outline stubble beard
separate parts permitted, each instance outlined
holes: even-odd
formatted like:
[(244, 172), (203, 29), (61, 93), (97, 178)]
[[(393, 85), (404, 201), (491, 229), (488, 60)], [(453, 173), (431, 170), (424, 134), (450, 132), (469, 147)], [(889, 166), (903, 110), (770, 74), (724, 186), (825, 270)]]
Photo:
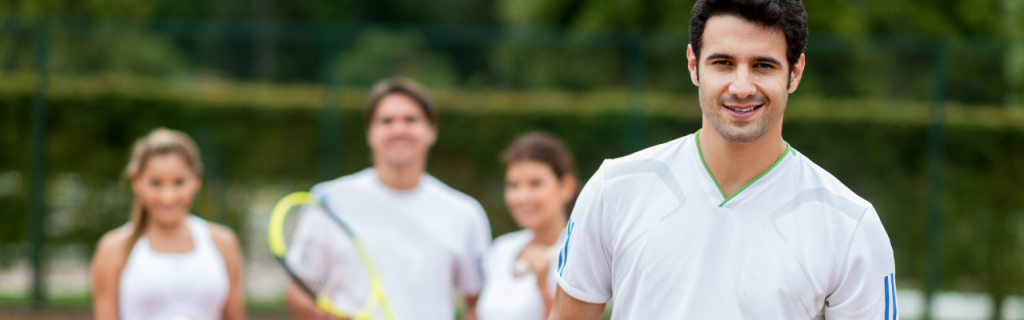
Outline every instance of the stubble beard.
[(733, 143), (747, 143), (755, 141), (769, 131), (773, 126), (781, 117), (783, 110), (779, 110), (775, 116), (770, 108), (784, 107), (786, 103), (783, 101), (777, 106), (773, 105), (766, 96), (753, 97), (745, 100), (747, 103), (752, 102), (764, 104), (759, 111), (761, 115), (751, 123), (741, 126), (736, 126), (729, 123), (730, 121), (723, 115), (719, 109), (727, 102), (736, 102), (740, 100), (726, 95), (718, 97), (717, 101), (711, 101), (701, 86), (699, 89), (699, 99), (703, 115), (708, 121), (716, 132), (727, 141)]

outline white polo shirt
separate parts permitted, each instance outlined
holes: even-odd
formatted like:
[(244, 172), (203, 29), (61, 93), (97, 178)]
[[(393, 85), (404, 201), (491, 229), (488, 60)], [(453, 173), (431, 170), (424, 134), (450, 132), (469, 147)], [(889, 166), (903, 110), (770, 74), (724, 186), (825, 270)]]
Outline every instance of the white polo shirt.
[(396, 191), (381, 184), (374, 169), (367, 169), (357, 173), (319, 184), (312, 189), (313, 195), (326, 197), (326, 204), (347, 223), (369, 252), (377, 269), (389, 302), (398, 319), (421, 319), (452, 320), (455, 316), (454, 287), (468, 295), (478, 295), (482, 286), (480, 261), (491, 239), (489, 225), (485, 212), (477, 201), (451, 188), (426, 173), (415, 188), (407, 191)]
[(569, 296), (589, 303), (604, 303), (613, 298), (613, 319), (898, 319), (894, 281), (894, 259), (889, 239), (872, 205), (849, 190), (841, 182), (790, 147), (774, 166), (730, 198), (724, 197), (703, 161), (695, 135), (690, 135), (624, 157), (605, 161), (583, 189), (567, 227), (568, 238), (559, 259), (558, 284)]

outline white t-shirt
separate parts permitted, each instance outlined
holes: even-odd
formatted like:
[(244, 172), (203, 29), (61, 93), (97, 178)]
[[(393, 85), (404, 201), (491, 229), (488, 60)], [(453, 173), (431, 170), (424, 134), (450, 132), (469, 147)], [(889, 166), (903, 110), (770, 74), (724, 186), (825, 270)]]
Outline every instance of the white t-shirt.
[(331, 210), (347, 223), (369, 252), (377, 269), (392, 309), (398, 319), (455, 319), (454, 287), (467, 295), (476, 295), (481, 291), (482, 281), (480, 260), (491, 238), (489, 226), (485, 212), (477, 201), (451, 188), (426, 173), (414, 189), (406, 191), (398, 191), (381, 184), (374, 169), (367, 169), (357, 173), (319, 184), (311, 190), (315, 196), (324, 197)]
[[(529, 272), (520, 276), (515, 276), (514, 268), (515, 262), (524, 248), (535, 236), (528, 228), (498, 237), (488, 251), (483, 261), (483, 267), (485, 279), (484, 287), (477, 304), (477, 313), (480, 320), (517, 320), (546, 319), (543, 298), (537, 284), (536, 274)], [(553, 259), (549, 265), (547, 279), (549, 292), (553, 294), (555, 290), (555, 285), (557, 261)], [(564, 240), (564, 235), (556, 243), (556, 247), (561, 247)]]
[(704, 164), (694, 134), (622, 158), (605, 161), (583, 189), (567, 227), (568, 239), (561, 255), (558, 284), (567, 294), (581, 301), (602, 304), (613, 298), (612, 319), (897, 319), (893, 252), (887, 235), (873, 206), (846, 188), (837, 179), (791, 148), (772, 168), (728, 200), (724, 197)]

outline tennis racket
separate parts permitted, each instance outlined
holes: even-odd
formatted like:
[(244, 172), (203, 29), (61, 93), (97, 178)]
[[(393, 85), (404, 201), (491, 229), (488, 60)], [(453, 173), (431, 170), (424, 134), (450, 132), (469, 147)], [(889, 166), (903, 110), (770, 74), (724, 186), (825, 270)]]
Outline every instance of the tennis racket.
[(268, 237), (270, 249), (292, 278), (315, 302), (318, 307), (339, 317), (360, 320), (382, 319), (396, 320), (388, 303), (379, 277), (367, 251), (346, 223), (330, 211), (328, 205), (307, 192), (295, 192), (284, 197), (275, 205), (271, 214), (268, 229)]

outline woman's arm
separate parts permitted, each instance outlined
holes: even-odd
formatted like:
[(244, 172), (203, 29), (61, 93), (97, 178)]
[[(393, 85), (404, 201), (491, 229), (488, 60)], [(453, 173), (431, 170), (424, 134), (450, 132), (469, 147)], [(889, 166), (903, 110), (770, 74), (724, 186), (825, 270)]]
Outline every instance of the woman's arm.
[(536, 280), (536, 284), (542, 297), (544, 306), (544, 314), (549, 315), (553, 305), (554, 295), (549, 288), (548, 283), (549, 267), (551, 263), (551, 259), (548, 248), (538, 245), (528, 244), (520, 254), (520, 259), (525, 259), (529, 264), (530, 270), (535, 276)]
[(537, 271), (536, 275), (537, 285), (543, 299), (544, 309), (544, 315), (550, 315), (553, 304), (553, 295), (550, 291), (548, 287), (548, 268), (545, 264), (544, 270)]
[(210, 230), (214, 242), (221, 254), (225, 263), (228, 272), (229, 282), (229, 291), (223, 311), (222, 319), (227, 320), (243, 320), (247, 318), (245, 307), (244, 293), (243, 274), (244, 263), (236, 235), (228, 228), (220, 225), (210, 224)]
[(102, 237), (98, 245), (92, 261), (91, 271), (93, 290), (93, 306), (94, 320), (119, 320), (118, 297), (120, 275), (129, 254), (127, 243), (130, 236), (129, 231), (122, 229), (115, 229)]

